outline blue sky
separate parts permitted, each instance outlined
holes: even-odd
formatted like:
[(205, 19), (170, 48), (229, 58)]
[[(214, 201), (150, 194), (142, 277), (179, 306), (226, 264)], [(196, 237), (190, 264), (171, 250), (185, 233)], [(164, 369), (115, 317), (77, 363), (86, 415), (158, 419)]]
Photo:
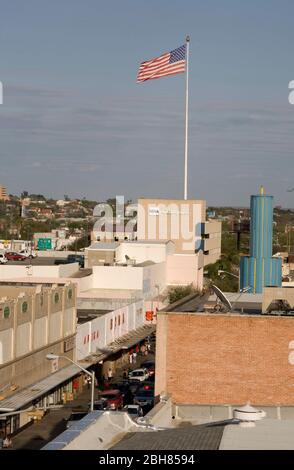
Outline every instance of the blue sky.
[(275, 196), (275, 203), (294, 208), (294, 194), (285, 191), (294, 186), (294, 107), (288, 103), (288, 83), (294, 79), (293, 47), (294, 41), (294, 2), (289, 0), (205, 0), (168, 1), (164, 0), (132, 0), (103, 2), (98, 0), (13, 0), (9, 3), (0, 0), (0, 78), (4, 86), (4, 104), (0, 106), (0, 183), (5, 184), (11, 193), (20, 193), (23, 189), (60, 198), (65, 194), (102, 200), (120, 193), (133, 200), (140, 196), (151, 197), (183, 197), (184, 119), (185, 74), (137, 84), (136, 77), (139, 63), (182, 45), (188, 32), (191, 37), (189, 160), (189, 198), (205, 198), (210, 205), (249, 205), (249, 197), (263, 183), (267, 192)]

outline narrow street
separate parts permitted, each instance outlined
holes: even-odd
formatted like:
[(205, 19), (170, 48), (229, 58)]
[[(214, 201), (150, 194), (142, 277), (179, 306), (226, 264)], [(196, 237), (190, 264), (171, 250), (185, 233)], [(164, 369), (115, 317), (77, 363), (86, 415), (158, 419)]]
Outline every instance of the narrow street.
[[(40, 450), (47, 443), (56, 437), (66, 429), (66, 421), (73, 410), (83, 410), (87, 409), (90, 399), (91, 390), (86, 387), (79, 395), (77, 399), (59, 408), (49, 410), (42, 420), (35, 422), (31, 425), (12, 438), (13, 445), (12, 449), (2, 449), (3, 451), (12, 450)], [(154, 354), (150, 354), (146, 356), (138, 356), (136, 364), (129, 365), (129, 369), (135, 369), (140, 367), (141, 362), (148, 360), (154, 360)], [(124, 369), (119, 369), (112, 379), (113, 383), (122, 379)], [(95, 390), (95, 399), (98, 399), (98, 390)]]

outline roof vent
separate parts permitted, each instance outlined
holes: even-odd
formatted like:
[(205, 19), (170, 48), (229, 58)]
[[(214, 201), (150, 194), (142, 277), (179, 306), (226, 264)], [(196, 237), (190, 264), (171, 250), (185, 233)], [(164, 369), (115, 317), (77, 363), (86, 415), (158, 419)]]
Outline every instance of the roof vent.
[(266, 412), (262, 410), (259, 410), (253, 407), (248, 403), (244, 406), (233, 410), (233, 414), (234, 418), (239, 420), (240, 421), (239, 425), (242, 427), (255, 427), (255, 422), (262, 419), (266, 416)]

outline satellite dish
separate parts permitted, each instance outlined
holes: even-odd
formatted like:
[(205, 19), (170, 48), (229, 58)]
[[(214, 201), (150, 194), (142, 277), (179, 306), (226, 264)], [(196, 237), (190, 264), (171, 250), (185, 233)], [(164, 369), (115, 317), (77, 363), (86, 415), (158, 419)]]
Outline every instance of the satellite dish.
[(225, 295), (217, 286), (213, 285), (211, 286), (218, 299), (227, 307), (230, 312), (232, 310), (232, 306), (230, 302)]

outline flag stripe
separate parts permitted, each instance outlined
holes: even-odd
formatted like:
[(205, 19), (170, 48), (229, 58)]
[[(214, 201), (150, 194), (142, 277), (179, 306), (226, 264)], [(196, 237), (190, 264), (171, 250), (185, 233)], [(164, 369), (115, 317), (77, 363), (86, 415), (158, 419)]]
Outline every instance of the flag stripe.
[(138, 76), (138, 81), (145, 81), (152, 78), (158, 78), (167, 75), (169, 75), (177, 73), (185, 72), (185, 61), (181, 61), (173, 64), (169, 64), (165, 66), (158, 69), (154, 70), (151, 72), (141, 73), (139, 78)]
[(143, 82), (147, 80), (158, 78), (165, 76), (172, 75), (179, 73), (185, 72), (186, 62), (185, 57), (186, 49), (185, 45), (168, 53), (161, 54), (162, 55), (151, 60), (142, 62), (139, 67), (139, 71), (137, 77), (137, 83)]

